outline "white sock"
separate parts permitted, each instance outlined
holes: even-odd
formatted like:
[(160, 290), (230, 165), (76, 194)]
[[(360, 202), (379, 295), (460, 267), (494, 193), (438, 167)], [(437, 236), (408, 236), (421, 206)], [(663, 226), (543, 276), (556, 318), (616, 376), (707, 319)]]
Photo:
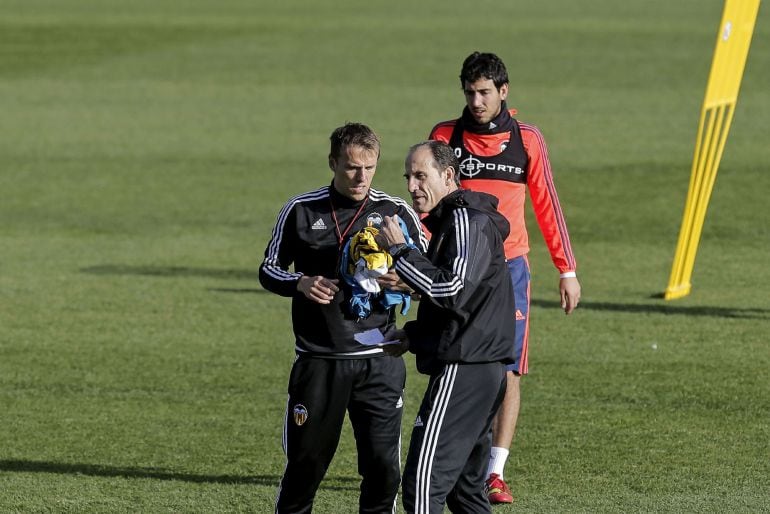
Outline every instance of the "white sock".
[(500, 447), (491, 447), (490, 457), (488, 465), (487, 475), (496, 474), (502, 479), (504, 479), (504, 467), (509, 453), (508, 449)]

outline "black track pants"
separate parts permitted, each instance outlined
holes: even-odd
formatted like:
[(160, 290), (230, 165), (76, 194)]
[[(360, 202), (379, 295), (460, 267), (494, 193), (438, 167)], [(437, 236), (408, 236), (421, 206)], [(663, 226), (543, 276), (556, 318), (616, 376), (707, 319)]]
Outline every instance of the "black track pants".
[(455, 513), (487, 513), (491, 511), (484, 489), (485, 475), (491, 444), (491, 423), (504, 395), (506, 387), (505, 366), (501, 363), (447, 364), (439, 375), (431, 376), (413, 430), (403, 480), (403, 500), (406, 513), (425, 514), (441, 514), (445, 504)]
[(402, 405), (402, 395), (405, 382), (405, 366), (402, 358), (379, 355), (374, 357), (355, 359), (330, 359), (301, 356), (293, 364), (289, 384), (289, 397), (284, 428), (284, 448), (287, 458), (287, 465), (279, 488), (276, 510), (278, 514), (311, 512), (314, 497), (337, 448), (345, 413), (349, 414), (355, 437), (358, 456), (358, 471), (362, 478), (359, 508), (361, 513), (393, 513), (400, 480), (400, 453)]

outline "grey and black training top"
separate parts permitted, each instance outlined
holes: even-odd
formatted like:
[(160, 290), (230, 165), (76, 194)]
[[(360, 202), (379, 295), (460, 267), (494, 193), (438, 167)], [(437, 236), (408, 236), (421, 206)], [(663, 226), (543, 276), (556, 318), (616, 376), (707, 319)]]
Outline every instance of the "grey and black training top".
[(427, 241), (420, 227), (420, 221), (416, 214), (404, 200), (371, 188), (365, 200), (356, 202), (340, 194), (331, 185), (290, 198), (280, 211), (259, 270), (259, 279), (264, 288), (279, 295), (292, 298), (292, 321), (296, 342), (296, 351), (332, 358), (359, 358), (383, 353), (381, 349), (364, 346), (354, 340), (354, 334), (378, 327), (387, 337), (395, 328), (395, 309), (384, 309), (375, 301), (370, 317), (358, 321), (346, 308), (351, 292), (341, 279), (339, 284), (340, 290), (329, 305), (322, 305), (307, 299), (296, 287), (300, 276), (323, 276), (330, 279), (339, 278), (339, 262), (341, 249), (348, 238), (366, 226), (379, 226), (385, 216), (397, 215), (403, 219), (412, 238), (424, 252), (427, 246)]
[(515, 309), (513, 291), (504, 253), (503, 242), (509, 231), (509, 223), (496, 209), (497, 200), (493, 195), (461, 189), (446, 196), (422, 221), (432, 235), (428, 253), (423, 255), (413, 250), (404, 252), (398, 258), (394, 268), (400, 277), (422, 296), (416, 319), (405, 324), (410, 343), (410, 349), (416, 356), (418, 371), (429, 374), (437, 372), (447, 363), (477, 363), (500, 362), (508, 364), (514, 362)]

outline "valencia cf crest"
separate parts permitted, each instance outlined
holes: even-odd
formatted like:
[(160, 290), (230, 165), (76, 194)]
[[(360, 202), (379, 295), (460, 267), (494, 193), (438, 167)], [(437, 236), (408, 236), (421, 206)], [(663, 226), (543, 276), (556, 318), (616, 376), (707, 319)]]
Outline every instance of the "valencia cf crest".
[(296, 404), (293, 409), (293, 417), (294, 423), (298, 426), (302, 426), (307, 420), (309, 415), (307, 410), (305, 406), (301, 404)]
[(374, 227), (379, 228), (382, 224), (383, 218), (380, 214), (375, 212), (368, 215), (366, 222), (367, 227)]

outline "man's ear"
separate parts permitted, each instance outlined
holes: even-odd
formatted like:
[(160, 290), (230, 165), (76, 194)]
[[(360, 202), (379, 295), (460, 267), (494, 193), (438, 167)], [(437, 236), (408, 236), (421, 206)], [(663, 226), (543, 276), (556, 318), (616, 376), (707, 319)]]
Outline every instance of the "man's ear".
[(499, 92), (502, 100), (506, 100), (509, 89), (509, 85), (510, 84), (506, 83), (500, 86)]
[(456, 173), (455, 169), (451, 166), (450, 166), (445, 169), (446, 177), (446, 185), (448, 186), (454, 183), (455, 183), (455, 177)]
[(336, 159), (330, 155), (328, 158), (328, 163), (330, 170), (334, 171), (336, 167)]

